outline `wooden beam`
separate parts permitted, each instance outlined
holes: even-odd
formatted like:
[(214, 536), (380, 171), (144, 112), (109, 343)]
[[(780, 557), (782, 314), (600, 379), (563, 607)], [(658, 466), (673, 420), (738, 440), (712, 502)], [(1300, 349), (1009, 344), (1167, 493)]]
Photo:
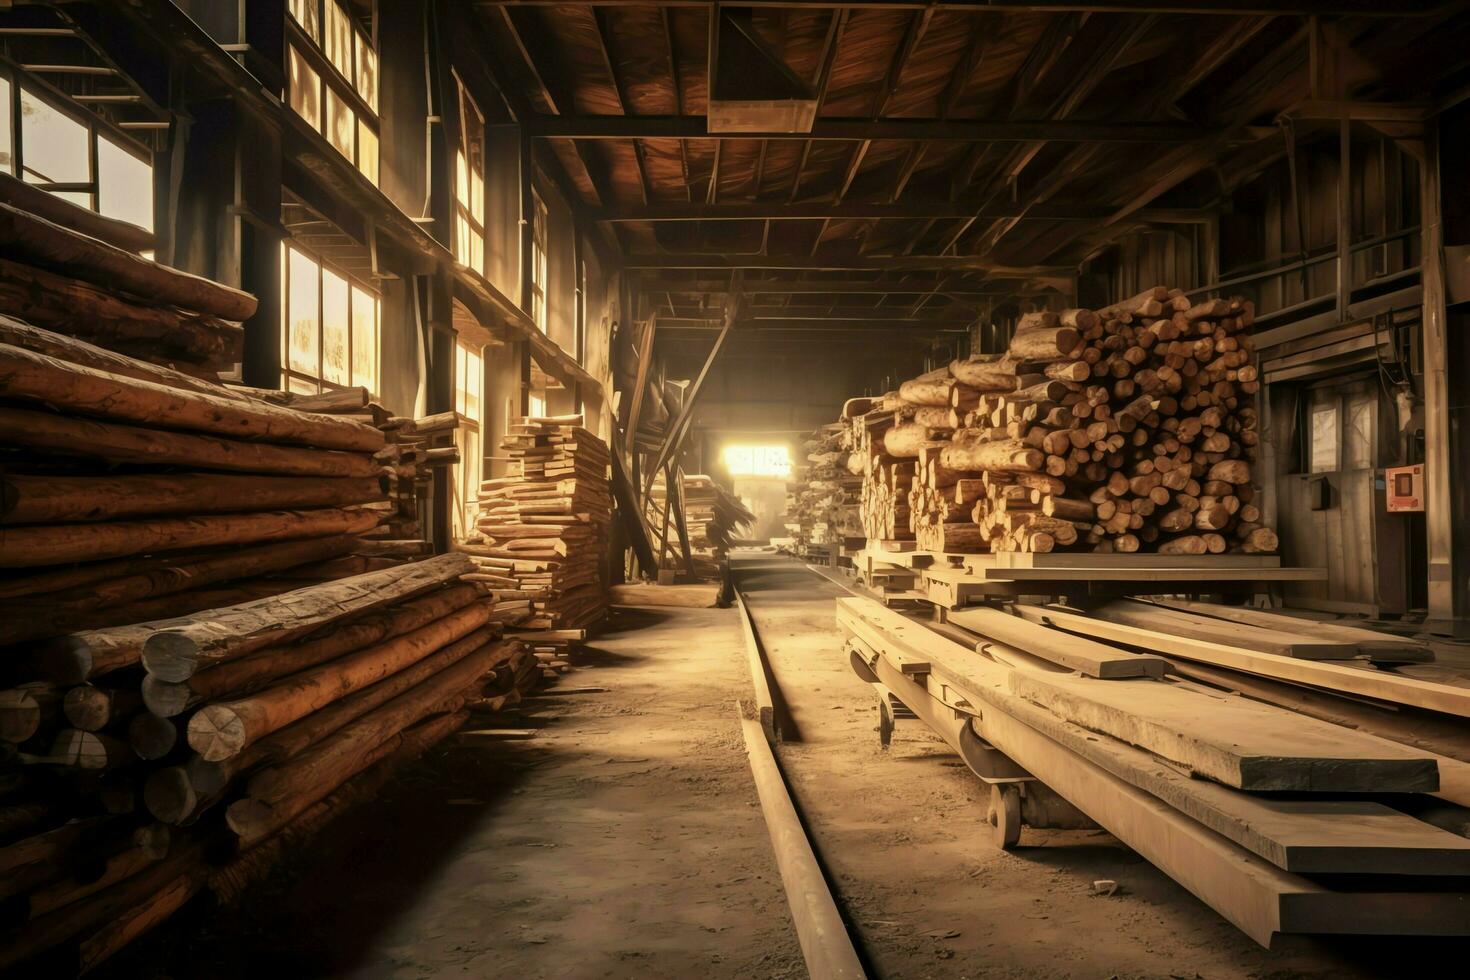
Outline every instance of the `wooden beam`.
[(960, 270), (986, 273), (989, 278), (1049, 278), (1067, 280), (1060, 288), (1068, 290), (1076, 267), (1068, 265), (1009, 266), (998, 264), (983, 256), (933, 256), (929, 255), (825, 257), (789, 257), (746, 254), (674, 253), (653, 255), (636, 253), (626, 256), (622, 268), (630, 270), (693, 269), (820, 270), (838, 271), (851, 270)]
[[(1186, 2), (1162, 0), (741, 0), (738, 6), (754, 8), (796, 9), (853, 9), (908, 10), (930, 6), (941, 12), (982, 13), (995, 11), (1029, 13), (1053, 11), (1114, 14), (1143, 13), (1208, 16), (1237, 16), (1265, 14), (1343, 16), (1378, 18), (1433, 16), (1445, 7), (1439, 0), (1408, 0), (1393, 10), (1374, 0), (1292, 0), (1273, 6), (1236, 0), (1193, 0)], [(479, 7), (568, 6), (586, 5), (709, 9), (711, 0), (474, 0)]]
[[(620, 114), (630, 115), (630, 105), (625, 82), (614, 61), (607, 18), (608, 14), (605, 8), (597, 7), (592, 10), (595, 33), (604, 68), (612, 83), (617, 98)], [(647, 171), (643, 145), (639, 139), (631, 140), (643, 201), (646, 206), (652, 198), (651, 187)]]
[[(589, 209), (585, 214), (590, 220), (607, 222), (696, 221), (727, 221), (750, 220), (774, 221), (846, 219), (869, 220), (887, 219), (908, 220), (931, 218), (1029, 218), (1039, 220), (1096, 221), (1112, 215), (1117, 208), (1090, 204), (1047, 204), (1028, 207), (1021, 203), (997, 201), (981, 206), (952, 201), (801, 203), (757, 202), (711, 204), (663, 203)], [(1218, 208), (1156, 208), (1143, 210), (1138, 219), (1163, 224), (1173, 223), (1204, 224), (1219, 214)]]
[(699, 373), (687, 390), (678, 415), (670, 425), (654, 465), (649, 469), (644, 490), (644, 500), (648, 497), (655, 474), (670, 460), (674, 458), (682, 444), (693, 418), (694, 408), (711, 369), (721, 353), (739, 314), (743, 300), (738, 292), (727, 301), (725, 321), (711, 348)]
[(1062, 121), (1040, 120), (992, 121), (988, 120), (896, 118), (878, 120), (830, 117), (818, 118), (809, 133), (771, 132), (709, 132), (704, 116), (541, 115), (532, 120), (531, 129), (535, 138), (586, 141), (634, 139), (775, 140), (851, 141), (886, 140), (1025, 142), (1029, 141), (1173, 144), (1209, 136), (1211, 132), (1187, 123), (1126, 121)]
[[(849, 14), (847, 9), (834, 11), (829, 21), (819, 63), (820, 67), (813, 87), (816, 94), (815, 116), (819, 116), (825, 104), (831, 72), (840, 38), (844, 30)], [(805, 139), (794, 173), (791, 189), (788, 195), (788, 202), (795, 202), (799, 194), (803, 175), (812, 145), (811, 139)]]

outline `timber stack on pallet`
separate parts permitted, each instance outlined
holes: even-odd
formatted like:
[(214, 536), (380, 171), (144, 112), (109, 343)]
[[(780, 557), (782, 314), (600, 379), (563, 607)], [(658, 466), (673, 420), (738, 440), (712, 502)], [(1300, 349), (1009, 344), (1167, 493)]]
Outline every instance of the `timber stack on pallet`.
[(582, 416), (514, 419), (501, 446), (511, 461), (512, 475), (482, 482), (475, 531), (460, 547), (480, 567), (473, 579), (487, 584), (505, 608), (504, 623), (526, 629), (582, 629), (603, 619), (609, 603), (601, 569), (611, 521), (610, 458), (606, 444), (582, 426)]
[(859, 674), (888, 688), (969, 761), (978, 737), (1040, 783), (991, 787), (998, 844), (1015, 845), (1022, 825), (1053, 826), (1055, 795), (1104, 827), (1264, 946), (1277, 934), (1470, 935), (1465, 906), (1470, 877), (1470, 676), (1445, 665), (1433, 679), (1407, 673), (1430, 670), (1426, 645), (1383, 633), (1252, 609), (1190, 602), (1121, 600), (1084, 612), (1057, 606), (974, 607), (952, 610), (945, 625), (924, 624), (867, 599), (838, 599), (838, 620)]
[(1023, 317), (1005, 355), (972, 357), (911, 380), (849, 422), (865, 468), (863, 520), (870, 537), (914, 539), (921, 550), (952, 552), (1045, 552), (1060, 548), (1189, 555), (1275, 552), (1278, 536), (1261, 524), (1251, 472), (1258, 436), (1250, 302), (1215, 299), (1193, 303), (1179, 291), (1157, 287), (1106, 309), (1032, 313)]

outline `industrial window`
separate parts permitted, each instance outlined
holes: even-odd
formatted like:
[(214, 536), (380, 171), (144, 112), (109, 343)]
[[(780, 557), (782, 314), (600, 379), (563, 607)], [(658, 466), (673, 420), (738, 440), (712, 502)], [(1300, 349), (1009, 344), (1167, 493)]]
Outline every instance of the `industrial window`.
[(1339, 414), (1336, 402), (1330, 404), (1313, 406), (1310, 417), (1310, 472), (1314, 474), (1339, 470)]
[(791, 473), (791, 464), (788, 447), (784, 445), (731, 445), (724, 448), (722, 455), (725, 466), (731, 476), (752, 477), (787, 478)]
[(547, 257), (547, 209), (539, 194), (533, 190), (532, 259), (532, 318), (539, 329), (545, 334), (548, 320), (546, 295), (548, 266)]
[(362, 386), (375, 393), (378, 389), (380, 302), (376, 293), (294, 246), (282, 245), (283, 316), (283, 386), (296, 393), (312, 394), (336, 387)]
[(472, 512), (478, 496), (482, 476), (483, 456), (481, 436), (483, 364), (481, 349), (456, 341), (456, 370), (455, 409), (461, 419), (455, 435), (460, 457), (453, 484), (452, 516), (456, 537), (464, 537), (473, 526)]
[(99, 121), (44, 94), (30, 84), (0, 75), (0, 169), (76, 204), (152, 231), (153, 225), (153, 176), (150, 156), (121, 137), (113, 137)]
[(294, 29), (288, 32), (288, 103), (301, 118), (320, 133), (370, 181), (376, 185), (379, 173), (378, 98), (378, 56), (369, 33), (335, 0), (289, 0), (289, 19)]
[(455, 256), (459, 262), (479, 272), (483, 271), (485, 229), (484, 224), (484, 121), (481, 113), (462, 83), (457, 79), (459, 97), (460, 143), (456, 156), (455, 199)]

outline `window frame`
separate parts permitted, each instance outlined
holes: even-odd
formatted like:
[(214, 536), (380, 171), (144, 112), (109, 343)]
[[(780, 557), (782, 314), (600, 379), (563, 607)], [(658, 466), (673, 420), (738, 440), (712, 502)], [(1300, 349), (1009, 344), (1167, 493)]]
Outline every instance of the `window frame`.
[[(8, 116), (10, 143), (10, 162), (0, 165), (0, 170), (32, 186), (57, 195), (86, 194), (86, 208), (101, 215), (132, 223), (128, 218), (101, 210), (102, 180), (99, 145), (104, 140), (148, 168), (150, 175), (149, 191), (151, 207), (147, 225), (143, 226), (150, 233), (154, 231), (156, 202), (152, 182), (155, 162), (152, 150), (43, 79), (0, 56), (0, 76), (10, 87), (1, 110)], [(25, 177), (25, 138), (22, 112), (23, 90), (55, 112), (82, 128), (86, 138), (88, 179), (84, 181), (32, 181)]]
[[(451, 494), (459, 497), (458, 501), (451, 501), (451, 524), (461, 539), (474, 530), (474, 512), (484, 471), (484, 425), (485, 399), (484, 386), (485, 374), (484, 347), (469, 344), (456, 337), (454, 392), (455, 411), (459, 421), (455, 435), (455, 442), (460, 454), (460, 462), (455, 465)], [(466, 382), (472, 376), (476, 383), (476, 414), (467, 413)], [(470, 373), (471, 359), (475, 370)]]
[[(318, 393), (360, 386), (368, 387), (370, 397), (376, 397), (381, 387), (382, 349), (382, 297), (380, 291), (367, 282), (287, 238), (282, 242), (280, 259), (281, 289), (281, 352), (279, 370), (282, 389), (291, 390), (292, 381), (316, 385)], [(317, 373), (314, 377), (292, 367), (290, 349), (291, 327), (290, 309), (291, 267), (290, 255), (293, 250), (315, 264), (317, 270), (316, 315), (317, 342), (316, 347)], [(325, 380), (325, 331), (324, 312), (325, 304), (324, 275), (326, 271), (345, 280), (348, 290), (345, 361), (348, 380), (345, 384)], [(354, 289), (360, 289), (374, 299), (373, 346), (373, 386), (359, 385), (356, 376), (354, 350), (356, 339)]]
[[(454, 204), (455, 224), (454, 247), (456, 260), (482, 274), (484, 269), (486, 232), (485, 213), (485, 167), (487, 151), (485, 133), (485, 118), (467, 87), (457, 73), (453, 73), (457, 87), (459, 114), (459, 144), (456, 154), (463, 155), (470, 186), (465, 195), (466, 200), (461, 200), (460, 169), (456, 159)], [(469, 238), (478, 244), (478, 261), (472, 261), (474, 252), (467, 256), (460, 254), (461, 224)], [(475, 216), (475, 204), (478, 203), (479, 217)], [(478, 187), (473, 179), (477, 174), (479, 178)]]
[(531, 281), (531, 319), (543, 334), (547, 334), (549, 321), (547, 298), (549, 281), (548, 232), (549, 221), (547, 208), (539, 192), (533, 186), (532, 190)]
[[(312, 122), (295, 109), (292, 97), (290, 61), (293, 52), (317, 75), (317, 100), (319, 119), (313, 128), (325, 142), (376, 186), (380, 180), (381, 120), (378, 109), (381, 93), (381, 57), (376, 40), (377, 11), (375, 5), (372, 17), (372, 31), (365, 31), (350, 13), (342, 11), (353, 37), (349, 46), (350, 72), (345, 72), (335, 64), (327, 54), (324, 41), (327, 24), (326, 12), (328, 3), (342, 9), (337, 0), (307, 0), (317, 12), (318, 29), (323, 39), (313, 38), (296, 18), (288, 3), (284, 12), (286, 28), (286, 89), (283, 100), (296, 116), (309, 126)], [(327, 97), (329, 91), (351, 114), (352, 156), (341, 151), (331, 136)], [(359, 54), (364, 49), (373, 54), (373, 90), (371, 100), (358, 90)], [(363, 128), (373, 136), (374, 151), (369, 166), (365, 166)]]

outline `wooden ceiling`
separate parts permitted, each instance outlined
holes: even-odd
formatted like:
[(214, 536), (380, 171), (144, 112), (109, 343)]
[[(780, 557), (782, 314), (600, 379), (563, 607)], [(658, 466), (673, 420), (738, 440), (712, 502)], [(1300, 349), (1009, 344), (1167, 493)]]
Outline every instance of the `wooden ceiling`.
[[(990, 305), (1069, 288), (1079, 260), (1140, 227), (1200, 225), (1232, 187), (1285, 153), (1279, 114), (1314, 98), (1430, 103), (1463, 83), (1470, 57), (1470, 14), (1465, 3), (1284, 2), (1028, 2), (759, 3), (722, 6), (691, 0), (548, 3), (484, 0), (476, 4), (502, 75), (533, 114), (526, 124), (554, 150), (584, 220), (604, 223), (664, 328), (695, 331), (717, 327), (733, 273), (740, 270), (749, 318), (820, 344), (840, 322), (894, 336), (919, 326), (962, 328)], [(808, 87), (818, 106), (811, 133), (709, 133), (705, 122), (712, 27), (731, 15)], [(1311, 138), (1311, 123), (1296, 126), (1297, 138)]]

